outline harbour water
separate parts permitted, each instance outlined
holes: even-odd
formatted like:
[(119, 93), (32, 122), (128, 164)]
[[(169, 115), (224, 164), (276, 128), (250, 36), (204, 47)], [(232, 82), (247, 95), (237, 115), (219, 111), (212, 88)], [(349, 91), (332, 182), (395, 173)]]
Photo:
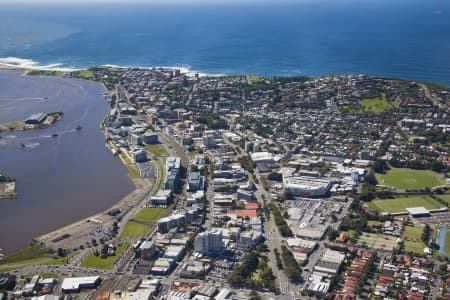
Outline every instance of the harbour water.
[[(34, 237), (89, 216), (110, 207), (135, 188), (127, 175), (127, 169), (105, 146), (100, 125), (108, 109), (108, 104), (102, 95), (104, 90), (100, 84), (88, 81), (50, 77), (23, 76), (22, 72), (12, 71), (0, 71), (0, 122), (23, 119), (36, 112), (64, 111), (64, 118), (49, 128), (19, 132), (2, 132), (0, 142), (0, 173), (13, 177), (17, 180), (18, 199), (10, 200), (0, 200), (0, 247), (7, 253), (27, 245)], [(82, 130), (76, 131), (77, 125), (82, 125)]]

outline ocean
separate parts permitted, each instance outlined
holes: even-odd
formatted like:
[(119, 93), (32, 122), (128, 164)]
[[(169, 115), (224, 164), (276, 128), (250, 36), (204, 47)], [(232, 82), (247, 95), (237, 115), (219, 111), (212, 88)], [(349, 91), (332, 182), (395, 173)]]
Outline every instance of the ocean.
[(96, 65), (112, 65), (141, 67), (158, 66), (184, 67), (193, 72), (230, 75), (243, 74), (306, 76), (315, 76), (331, 74), (364, 74), (389, 77), (396, 77), (450, 85), (450, 0), (300, 0), (221, 2), (212, 0), (199, 2), (191, 1), (150, 1), (146, 3), (108, 4), (0, 4), (0, 62), (31, 67), (62, 68), (84, 68)]

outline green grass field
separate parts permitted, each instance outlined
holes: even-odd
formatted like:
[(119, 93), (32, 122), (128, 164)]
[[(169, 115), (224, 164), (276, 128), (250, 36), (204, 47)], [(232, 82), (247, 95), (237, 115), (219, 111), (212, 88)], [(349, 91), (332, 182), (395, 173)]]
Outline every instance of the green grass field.
[(150, 228), (150, 224), (145, 224), (132, 221), (129, 221), (125, 226), (124, 230), (121, 235), (120, 237), (121, 239), (131, 237), (141, 237), (145, 236), (148, 232)]
[(450, 255), (450, 231), (449, 231), (446, 233), (445, 242), (444, 250), (447, 255)]
[(149, 145), (145, 146), (145, 149), (149, 152), (155, 155), (167, 155), (168, 153), (165, 147), (161, 144), (156, 144), (152, 145)]
[(436, 195), (436, 197), (437, 197), (448, 203), (450, 207), (450, 194), (445, 194), (443, 195)]
[(46, 258), (49, 256), (49, 252), (47, 248), (43, 246), (39, 245), (31, 245), (20, 250), (5, 257), (0, 261), (0, 265), (11, 264), (16, 264), (35, 262)]
[(423, 189), (427, 187), (431, 188), (439, 185), (444, 184), (444, 180), (440, 179), (437, 174), (432, 171), (424, 170), (416, 170), (405, 168), (393, 168), (385, 174), (376, 174), (377, 179), (379, 184), (388, 186), (403, 190)]
[(165, 212), (165, 208), (142, 208), (135, 216), (135, 217), (126, 224), (123, 232), (120, 238), (135, 237), (142, 237), (146, 235), (149, 231), (151, 226), (159, 219), (160, 219)]
[(423, 228), (421, 227), (405, 226), (403, 232), (401, 236), (404, 242), (404, 250), (407, 252), (413, 252), (419, 254), (423, 254), (424, 252), (423, 251), (426, 246), (421, 239), (421, 237), (423, 232)]
[(95, 80), (95, 77), (93, 72), (88, 70), (85, 70), (81, 71), (75, 72), (75, 75), (76, 77), (88, 80)]
[(241, 80), (241, 77), (235, 76), (230, 76), (228, 77), (224, 77), (224, 80), (229, 82), (230, 81), (236, 81)]
[(164, 214), (165, 210), (164, 208), (148, 207), (149, 208), (144, 208), (142, 209), (135, 215), (134, 220), (147, 223), (155, 223)]
[(380, 97), (376, 98), (363, 99), (358, 102), (361, 108), (364, 112), (380, 113), (386, 110), (394, 107), (393, 103), (389, 102), (386, 98), (386, 97), (385, 93), (381, 93)]
[(373, 113), (377, 114), (381, 113), (386, 110), (395, 107), (394, 103), (387, 100), (385, 93), (380, 93), (380, 97), (374, 98), (368, 98), (359, 100), (357, 105), (348, 106), (350, 105), (343, 105), (339, 106), (339, 110), (345, 113), (359, 114), (362, 113)]
[(410, 197), (407, 197), (391, 199), (377, 199), (367, 203), (367, 205), (373, 209), (378, 212), (387, 212), (391, 213), (402, 212), (406, 211), (406, 208), (411, 207), (424, 207), (429, 210), (442, 208), (443, 205), (435, 200), (428, 196), (414, 196)]
[(127, 249), (128, 245), (128, 244), (125, 243), (117, 247), (115, 256), (107, 256), (109, 257), (103, 259), (99, 256), (95, 256), (94, 254), (90, 254), (80, 265), (80, 267), (86, 268), (105, 269), (111, 269), (114, 264), (118, 259), (123, 252)]
[(247, 80), (249, 84), (255, 84), (265, 82), (265, 79), (259, 76), (255, 75), (249, 75), (248, 77), (247, 75)]

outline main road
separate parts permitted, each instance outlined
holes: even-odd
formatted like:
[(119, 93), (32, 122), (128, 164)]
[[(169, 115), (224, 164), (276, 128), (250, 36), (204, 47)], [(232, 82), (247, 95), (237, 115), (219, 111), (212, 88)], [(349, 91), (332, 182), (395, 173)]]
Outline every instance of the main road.
[[(275, 297), (278, 299), (296, 299), (296, 297), (298, 290), (296, 285), (291, 283), (284, 272), (278, 268), (275, 253), (276, 248), (281, 255), (281, 249), (280, 247), (284, 241), (276, 226), (272, 217), (265, 221), (265, 234), (266, 240), (269, 250), (269, 258), (271, 262), (271, 266), (274, 273), (278, 280), (278, 284), (281, 294)], [(254, 196), (263, 208), (266, 205), (272, 201), (272, 196), (261, 185), (262, 180), (261, 176), (257, 170), (254, 171), (258, 182), (254, 182), (256, 189)], [(248, 154), (238, 145), (234, 144), (225, 138), (225, 142), (234, 149), (239, 156), (245, 156)]]

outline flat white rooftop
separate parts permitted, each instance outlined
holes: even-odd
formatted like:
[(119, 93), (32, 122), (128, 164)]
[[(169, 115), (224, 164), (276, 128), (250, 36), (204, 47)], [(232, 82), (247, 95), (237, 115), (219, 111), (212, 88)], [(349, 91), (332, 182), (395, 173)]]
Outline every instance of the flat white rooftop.
[(413, 216), (416, 215), (426, 215), (430, 214), (430, 211), (423, 207), (414, 207), (410, 208), (406, 208), (406, 210), (409, 214)]
[(93, 276), (89, 277), (81, 277), (65, 278), (62, 283), (62, 287), (61, 285), (62, 290), (78, 290), (80, 287), (90, 285), (95, 285), (95, 283), (101, 278), (98, 276)]

